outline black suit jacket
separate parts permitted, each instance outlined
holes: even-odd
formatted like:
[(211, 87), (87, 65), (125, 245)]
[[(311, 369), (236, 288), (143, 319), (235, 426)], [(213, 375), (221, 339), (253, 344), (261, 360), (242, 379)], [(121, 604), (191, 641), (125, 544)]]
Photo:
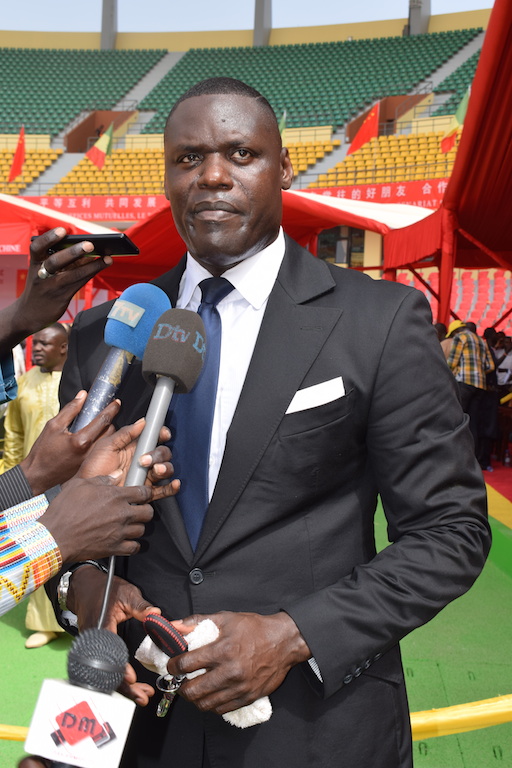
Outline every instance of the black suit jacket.
[[(286, 254), (266, 310), (242, 393), (229, 432), (219, 477), (196, 552), (190, 548), (178, 506), (179, 496), (156, 505), (155, 519), (147, 528), (139, 555), (119, 561), (118, 574), (139, 585), (145, 596), (171, 618), (225, 610), (271, 613), (285, 609), (295, 620), (318, 662), (323, 678), (320, 683), (306, 663), (294, 668), (270, 698), (275, 711), (268, 723), (241, 731), (179, 699), (165, 721), (154, 717), (155, 704), (138, 713), (123, 766), (151, 767), (172, 765), (201, 768), (204, 741), (212, 767), (234, 768), (291, 767), (403, 768), (411, 763), (407, 704), (398, 647), (399, 640), (465, 591), (481, 571), (490, 543), (486, 514), (485, 488), (456, 390), (432, 326), (429, 306), (420, 292), (326, 264), (287, 239)], [(69, 401), (80, 387), (88, 388), (107, 352), (101, 341), (107, 308), (99, 306), (77, 317), (62, 381), (62, 401)], [(135, 364), (121, 392), (123, 423), (144, 415), (151, 395)], [(378, 493), (383, 500), (391, 545), (376, 555), (373, 524)], [(175, 301), (185, 261), (155, 282)], [(341, 378), (345, 395), (323, 403), (315, 385)], [(140, 625), (130, 621), (122, 630), (132, 652), (141, 640)], [(286, 413), (297, 391), (303, 390), (305, 408)], [(141, 676), (154, 683), (155, 676), (140, 670)]]

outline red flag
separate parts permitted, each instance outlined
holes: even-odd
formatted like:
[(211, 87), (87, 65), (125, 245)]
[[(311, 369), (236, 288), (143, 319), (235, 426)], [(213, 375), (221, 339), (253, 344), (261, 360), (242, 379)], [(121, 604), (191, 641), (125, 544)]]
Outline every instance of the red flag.
[(86, 157), (101, 170), (104, 166), (106, 156), (111, 154), (112, 150), (113, 134), (113, 124), (112, 122), (107, 131), (103, 133), (93, 146), (86, 153)]
[(352, 142), (347, 152), (347, 155), (353, 153), (359, 149), (372, 138), (378, 136), (379, 124), (379, 113), (380, 101), (378, 101), (371, 109), (367, 116), (361, 125)]
[(21, 175), (25, 159), (25, 137), (24, 126), (22, 126), (20, 132), (9, 175), (8, 181), (9, 183)]

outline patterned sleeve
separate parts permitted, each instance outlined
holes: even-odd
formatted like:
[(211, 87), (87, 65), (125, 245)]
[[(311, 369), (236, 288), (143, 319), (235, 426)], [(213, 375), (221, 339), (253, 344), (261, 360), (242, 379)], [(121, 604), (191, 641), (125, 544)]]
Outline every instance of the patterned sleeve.
[(454, 341), (449, 353), (447, 360), (448, 365), (452, 371), (455, 371), (459, 363), (460, 358), (462, 349), (463, 343), (460, 336), (454, 337)]
[(39, 495), (0, 513), (0, 615), (5, 613), (47, 581), (59, 571), (62, 566), (62, 558), (57, 544), (45, 526), (38, 522), (39, 517), (46, 511), (49, 502), (45, 495)]

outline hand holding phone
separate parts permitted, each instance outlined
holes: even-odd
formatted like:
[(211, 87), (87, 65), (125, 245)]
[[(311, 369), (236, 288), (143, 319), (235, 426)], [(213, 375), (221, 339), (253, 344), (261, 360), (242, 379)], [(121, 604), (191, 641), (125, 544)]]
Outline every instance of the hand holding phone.
[(139, 249), (127, 235), (123, 233), (108, 233), (104, 234), (90, 234), (68, 235), (57, 243), (53, 244), (48, 250), (48, 255), (85, 241), (90, 242), (94, 245), (93, 251), (85, 255), (96, 256), (110, 256), (135, 255), (139, 253)]

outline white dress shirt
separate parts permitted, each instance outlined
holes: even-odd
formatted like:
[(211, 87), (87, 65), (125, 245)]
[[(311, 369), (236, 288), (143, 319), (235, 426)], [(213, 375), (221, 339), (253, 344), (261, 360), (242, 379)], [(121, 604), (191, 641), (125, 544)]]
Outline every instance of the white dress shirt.
[[(234, 285), (234, 289), (217, 305), (222, 324), (222, 334), (219, 377), (212, 430), (209, 465), (209, 496), (211, 500), (221, 466), (227, 435), (243, 386), (270, 293), (273, 287), (285, 253), (284, 232), (280, 229), (277, 239), (261, 252), (248, 258), (226, 271), (222, 275)], [(201, 295), (199, 283), (212, 275), (187, 253), (187, 264), (180, 285), (177, 307), (196, 311), (200, 303)], [(314, 673), (322, 682), (322, 674), (314, 657), (308, 660)]]
[[(243, 386), (270, 293), (273, 287), (284, 256), (285, 244), (283, 232), (281, 228), (275, 241), (259, 253), (246, 259), (224, 272), (222, 276), (231, 282), (234, 288), (217, 306), (222, 324), (222, 335), (219, 376), (212, 430), (209, 465), (209, 499), (212, 497), (222, 461), (227, 435)], [(197, 311), (201, 298), (200, 281), (213, 276), (187, 253), (187, 265), (180, 284), (177, 307)]]

